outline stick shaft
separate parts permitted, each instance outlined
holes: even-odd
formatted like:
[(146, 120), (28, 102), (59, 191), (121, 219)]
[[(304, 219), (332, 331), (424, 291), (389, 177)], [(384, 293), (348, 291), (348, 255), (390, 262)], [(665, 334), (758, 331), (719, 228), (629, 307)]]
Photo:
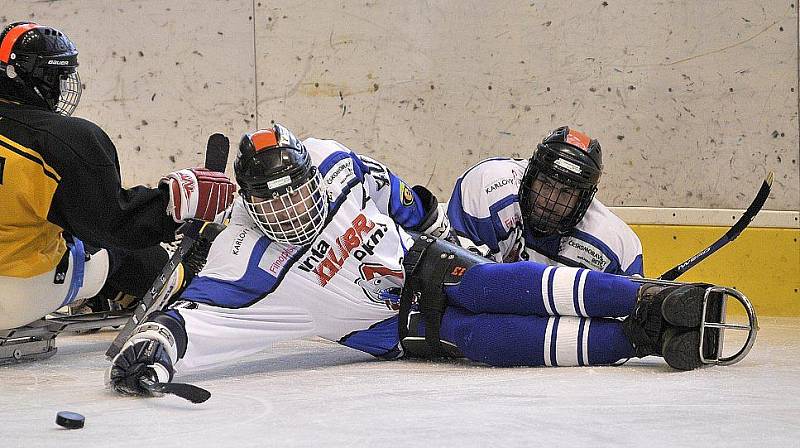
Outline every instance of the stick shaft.
[(664, 280), (674, 280), (693, 267), (701, 262), (709, 256), (737, 238), (752, 221), (761, 209), (769, 196), (773, 179), (773, 174), (771, 171), (762, 184), (756, 196), (753, 201), (735, 224), (721, 237), (713, 243), (688, 259), (662, 274), (658, 278)]
[[(183, 238), (178, 248), (164, 267), (159, 275), (133, 312), (130, 318), (111, 344), (106, 353), (107, 359), (113, 359), (119, 352), (136, 327), (153, 311), (162, 307), (164, 303), (154, 303), (164, 287), (185, 256), (189, 251), (197, 238), (204, 224), (204, 221), (190, 220), (182, 226)], [(206, 150), (205, 161), (206, 168), (216, 171), (224, 172), (230, 148), (228, 138), (221, 134), (217, 133), (209, 137)], [(163, 300), (169, 299), (170, 295), (167, 291)]]

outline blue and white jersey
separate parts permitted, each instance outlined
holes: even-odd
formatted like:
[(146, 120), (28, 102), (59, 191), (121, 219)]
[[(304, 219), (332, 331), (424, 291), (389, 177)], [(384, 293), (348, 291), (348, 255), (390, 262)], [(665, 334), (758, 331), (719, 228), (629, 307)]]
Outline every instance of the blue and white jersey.
[(175, 366), (179, 372), (218, 365), (231, 359), (260, 351), (274, 342), (308, 336), (319, 336), (378, 356), (390, 358), (399, 355), (396, 302), (387, 299), (387, 293), (403, 286), (405, 276), (401, 261), (414, 239), (403, 229), (412, 229), (419, 225), (425, 214), (422, 203), (411, 188), (377, 161), (356, 154), (338, 142), (311, 138), (303, 141), (315, 165), (319, 167), (329, 205), (329, 214), (323, 230), (309, 245), (301, 247), (272, 241), (260, 231), (248, 214), (240, 198), (234, 204), (230, 225), (214, 240), (205, 266), (169, 312), (183, 323), (188, 337), (186, 353)]
[(630, 227), (615, 215), (596, 198), (592, 201), (585, 215), (569, 235), (535, 238), (523, 227), (518, 195), (520, 184), (528, 163), (525, 159), (493, 158), (478, 163), (458, 179), (448, 205), (448, 217), (461, 245), (498, 262), (509, 262), (528, 260), (556, 266), (566, 265), (621, 275), (643, 275), (642, 249), (640, 240)]

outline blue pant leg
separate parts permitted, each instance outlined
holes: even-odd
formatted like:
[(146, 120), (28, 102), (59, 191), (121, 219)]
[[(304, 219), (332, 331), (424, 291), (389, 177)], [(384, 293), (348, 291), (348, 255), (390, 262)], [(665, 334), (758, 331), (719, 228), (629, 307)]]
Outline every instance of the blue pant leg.
[(607, 365), (632, 356), (634, 350), (622, 332), (621, 322), (611, 319), (594, 318), (522, 316), (505, 314), (474, 314), (456, 307), (448, 307), (442, 320), (441, 337), (459, 347), (466, 357), (472, 360), (495, 366), (560, 366)]
[(449, 303), (476, 314), (487, 313), (547, 316), (559, 315), (608, 317), (629, 315), (634, 306), (639, 285), (625, 277), (577, 268), (548, 266), (537, 262), (522, 261), (513, 263), (489, 263), (474, 266), (467, 270), (459, 284), (444, 288)]

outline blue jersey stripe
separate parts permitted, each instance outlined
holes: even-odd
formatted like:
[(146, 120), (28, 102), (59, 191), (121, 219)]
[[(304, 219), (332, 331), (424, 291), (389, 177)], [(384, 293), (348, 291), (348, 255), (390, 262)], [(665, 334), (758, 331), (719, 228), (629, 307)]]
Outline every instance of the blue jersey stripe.
[(643, 263), (643, 259), (641, 254), (636, 256), (636, 257), (629, 267), (624, 271), (624, 274), (629, 276), (634, 275), (638, 275), (643, 276), (644, 274)]
[(573, 304), (576, 316), (581, 316), (580, 308), (578, 301), (579, 292), (578, 288), (581, 276), (584, 270), (579, 268), (575, 276), (573, 284)]
[(383, 357), (395, 350), (399, 342), (398, 325), (398, 316), (397, 315), (377, 323), (364, 330), (359, 330), (351, 333), (339, 340), (340, 344), (377, 356)]
[(258, 267), (260, 261), (271, 241), (263, 235), (256, 243), (248, 261), (248, 265), (244, 274), (241, 278), (233, 281), (223, 280), (210, 277), (196, 277), (185, 290), (181, 297), (187, 300), (227, 308), (241, 308), (253, 303), (264, 296), (264, 291), (271, 291), (277, 283), (277, 278)]

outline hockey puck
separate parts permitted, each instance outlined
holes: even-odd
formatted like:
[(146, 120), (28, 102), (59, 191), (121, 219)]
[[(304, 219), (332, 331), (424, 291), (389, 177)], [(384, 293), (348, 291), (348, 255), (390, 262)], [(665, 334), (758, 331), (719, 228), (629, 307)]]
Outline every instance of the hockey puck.
[(57, 413), (56, 422), (58, 425), (68, 429), (79, 429), (84, 427), (85, 420), (84, 416), (78, 413), (66, 411), (61, 411)]

